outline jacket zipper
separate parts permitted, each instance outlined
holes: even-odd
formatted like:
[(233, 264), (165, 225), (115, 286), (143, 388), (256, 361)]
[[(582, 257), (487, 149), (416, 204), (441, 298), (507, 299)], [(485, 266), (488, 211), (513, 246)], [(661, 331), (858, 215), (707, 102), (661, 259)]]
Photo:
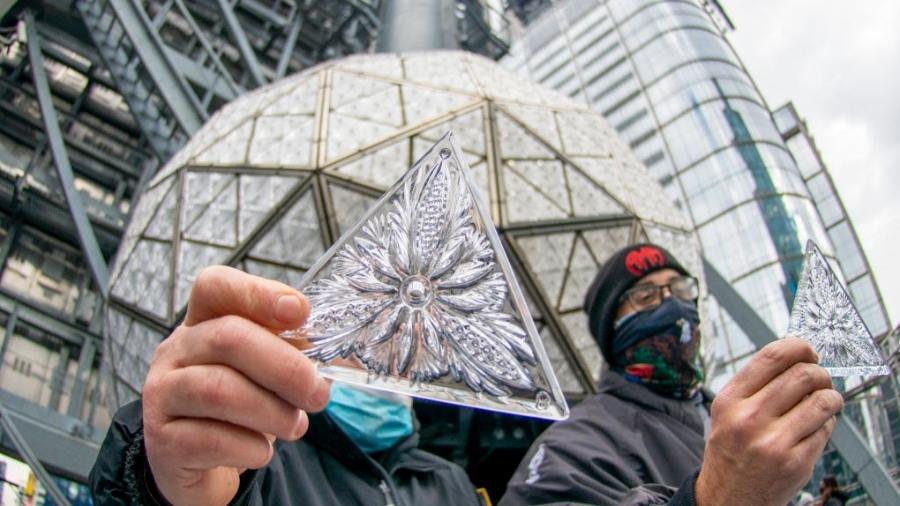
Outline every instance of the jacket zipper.
[(390, 488), (386, 481), (382, 480), (379, 484), (379, 487), (383, 493), (386, 501), (385, 506), (395, 506), (392, 496)]

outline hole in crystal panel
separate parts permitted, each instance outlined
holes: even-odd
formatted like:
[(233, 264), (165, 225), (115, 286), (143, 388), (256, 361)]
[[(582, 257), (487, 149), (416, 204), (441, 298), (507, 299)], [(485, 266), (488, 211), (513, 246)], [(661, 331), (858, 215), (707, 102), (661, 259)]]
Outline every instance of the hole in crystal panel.
[(536, 395), (535, 400), (537, 409), (541, 410), (545, 410), (549, 408), (551, 400), (551, 397), (548, 392), (544, 391), (539, 391)]

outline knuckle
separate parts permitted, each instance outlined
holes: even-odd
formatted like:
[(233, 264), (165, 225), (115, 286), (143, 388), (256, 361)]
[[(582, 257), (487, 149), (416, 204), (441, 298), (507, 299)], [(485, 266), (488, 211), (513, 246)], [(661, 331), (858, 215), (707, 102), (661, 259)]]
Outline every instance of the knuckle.
[(838, 402), (830, 392), (826, 390), (820, 390), (813, 394), (812, 402), (815, 409), (822, 413), (832, 413), (837, 412)]
[(227, 315), (218, 319), (215, 325), (212, 336), (213, 345), (219, 350), (227, 354), (240, 351), (245, 339), (244, 337), (246, 333), (241, 330), (244, 328), (244, 321), (241, 317), (234, 315)]
[(767, 345), (760, 350), (759, 354), (762, 360), (772, 363), (776, 363), (780, 361), (784, 355), (784, 346), (780, 340)]
[(191, 290), (190, 300), (205, 298), (208, 295), (212, 295), (220, 291), (223, 281), (230, 268), (220, 265), (212, 265), (203, 268), (197, 275)]
[(224, 404), (228, 396), (228, 390), (226, 384), (226, 375), (225, 371), (219, 368), (213, 368), (204, 379), (201, 394), (205, 400), (213, 406), (220, 406)]
[(293, 357), (287, 362), (285, 370), (286, 377), (285, 379), (287, 383), (292, 384), (299, 385), (301, 391), (307, 393), (302, 397), (306, 398), (312, 395), (312, 389), (315, 388), (315, 371), (309, 362), (302, 357)]
[(818, 454), (806, 455), (800, 452), (791, 452), (787, 457), (786, 461), (787, 469), (793, 470), (796, 474), (798, 479), (806, 482), (813, 472), (816, 460), (818, 459)]
[(273, 450), (272, 443), (266, 440), (265, 440), (256, 445), (259, 449), (252, 452), (254, 457), (250, 464), (250, 468), (256, 469), (265, 466), (270, 460), (273, 454)]
[(806, 387), (811, 387), (815, 382), (816, 377), (815, 370), (818, 367), (813, 364), (805, 363), (798, 363), (789, 369), (789, 373), (791, 381), (798, 383)]
[(197, 438), (200, 443), (198, 448), (194, 450), (205, 453), (215, 460), (220, 460), (224, 457), (227, 446), (226, 438), (222, 434), (217, 431), (207, 431), (205, 435), (201, 438)]

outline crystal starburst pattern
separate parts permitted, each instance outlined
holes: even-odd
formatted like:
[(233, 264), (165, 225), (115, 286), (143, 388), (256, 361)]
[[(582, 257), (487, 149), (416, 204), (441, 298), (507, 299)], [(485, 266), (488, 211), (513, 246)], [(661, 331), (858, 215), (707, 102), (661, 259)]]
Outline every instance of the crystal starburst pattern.
[(304, 277), (301, 288), (310, 301), (311, 313), (304, 327), (284, 336), (304, 340), (306, 354), (324, 364), (319, 371), (334, 378), (452, 403), (554, 419), (566, 417), (569, 411), (502, 246), (451, 134), (447, 134), (396, 183), (355, 226), (348, 231)]
[(818, 354), (820, 364), (834, 376), (867, 375), (888, 375), (890, 371), (881, 351), (852, 302), (823, 255), (812, 241), (807, 242), (803, 271), (791, 313), (787, 335), (800, 337), (810, 342)]

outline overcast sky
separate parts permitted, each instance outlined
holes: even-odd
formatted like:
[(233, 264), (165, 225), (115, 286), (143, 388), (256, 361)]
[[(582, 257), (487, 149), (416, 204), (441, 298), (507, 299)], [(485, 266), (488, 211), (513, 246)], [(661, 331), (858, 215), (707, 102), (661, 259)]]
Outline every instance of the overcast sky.
[(776, 108), (788, 101), (793, 101), (800, 115), (805, 118), (859, 235), (886, 303), (893, 328), (900, 320), (900, 27), (900, 3), (895, 0), (870, 0), (863, 2), (808, 0), (721, 0), (736, 28), (729, 38), (771, 107)]

